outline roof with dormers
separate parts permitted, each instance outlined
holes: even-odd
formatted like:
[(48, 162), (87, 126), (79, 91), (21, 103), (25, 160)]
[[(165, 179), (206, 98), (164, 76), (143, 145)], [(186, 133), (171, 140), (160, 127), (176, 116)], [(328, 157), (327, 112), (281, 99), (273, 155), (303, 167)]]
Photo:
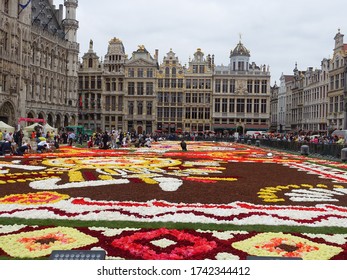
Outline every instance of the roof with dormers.
[(237, 56), (246, 56), (250, 57), (250, 51), (243, 45), (241, 41), (239, 41), (239, 42), (235, 48), (230, 53), (230, 57)]

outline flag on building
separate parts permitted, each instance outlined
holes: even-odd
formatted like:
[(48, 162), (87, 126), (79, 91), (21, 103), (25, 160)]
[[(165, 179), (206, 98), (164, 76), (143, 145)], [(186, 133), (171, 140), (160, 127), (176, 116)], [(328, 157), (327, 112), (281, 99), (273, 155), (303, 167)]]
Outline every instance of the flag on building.
[(19, 5), (22, 9), (23, 10), (28, 6), (31, 1), (32, 0), (28, 0), (26, 4), (20, 4), (19, 2)]

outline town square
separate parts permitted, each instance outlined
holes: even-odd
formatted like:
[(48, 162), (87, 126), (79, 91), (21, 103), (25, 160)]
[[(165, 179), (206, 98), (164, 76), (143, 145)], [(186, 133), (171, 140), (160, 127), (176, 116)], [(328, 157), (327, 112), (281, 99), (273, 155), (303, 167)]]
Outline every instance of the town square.
[[(272, 0), (241, 2), (222, 0), (130, 1), (26, 0), (0, 0), (0, 276), (19, 278), (21, 273), (36, 280), (47, 279), (46, 269), (60, 277), (93, 279), (115, 275), (125, 267), (148, 273), (165, 264), (171, 267), (164, 272), (192, 278), (251, 276), (266, 274), (268, 280), (285, 275), (282, 265), (272, 265), (277, 260), (290, 263), (285, 272), (298, 278), (327, 279), (326, 263), (340, 265), (347, 257), (347, 45), (343, 39), (347, 28), (342, 0), (326, 2)], [(50, 260), (76, 260), (76, 267), (59, 269), (64, 263)], [(79, 260), (100, 260), (99, 264), (81, 265)], [(335, 271), (338, 276), (342, 270), (339, 266)], [(145, 270), (150, 260), (151, 270)]]

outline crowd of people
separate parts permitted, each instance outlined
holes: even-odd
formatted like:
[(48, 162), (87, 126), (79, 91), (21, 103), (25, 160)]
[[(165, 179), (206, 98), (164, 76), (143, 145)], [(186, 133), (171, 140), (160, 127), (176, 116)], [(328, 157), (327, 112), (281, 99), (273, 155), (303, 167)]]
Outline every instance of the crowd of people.
[(293, 142), (305, 143), (322, 144), (336, 144), (345, 145), (346, 143), (345, 138), (342, 136), (333, 135), (325, 133), (319, 134), (320, 133), (310, 132), (294, 132), (292, 133), (268, 133), (253, 135), (253, 137), (263, 139), (282, 141)]
[(95, 132), (90, 136), (79, 133), (77, 134), (73, 131), (61, 131), (59, 134), (54, 131), (44, 131), (39, 127), (31, 133), (29, 137), (25, 137), (22, 128), (14, 132), (0, 131), (0, 156), (8, 153), (16, 155), (22, 155), (28, 152), (32, 152), (32, 144), (35, 143), (35, 152), (40, 153), (57, 149), (61, 144), (72, 145), (78, 144), (82, 145), (86, 142), (88, 148), (95, 147), (101, 149), (115, 149), (123, 147), (132, 147), (136, 148), (143, 147), (151, 147), (153, 142), (164, 140), (176, 140), (181, 142), (180, 145), (183, 151), (187, 151), (187, 145), (184, 140), (218, 140), (228, 138), (228, 141), (238, 141), (241, 139), (249, 139), (251, 138), (281, 141), (305, 143), (326, 144), (339, 144), (343, 145), (347, 144), (343, 136), (332, 135), (325, 133), (322, 134), (302, 131), (287, 133), (258, 133), (250, 135), (235, 134), (231, 133), (216, 133), (212, 132), (204, 133), (185, 133), (181, 134), (156, 132), (147, 134), (138, 134), (134, 132), (128, 132), (126, 133), (116, 130), (100, 132)]

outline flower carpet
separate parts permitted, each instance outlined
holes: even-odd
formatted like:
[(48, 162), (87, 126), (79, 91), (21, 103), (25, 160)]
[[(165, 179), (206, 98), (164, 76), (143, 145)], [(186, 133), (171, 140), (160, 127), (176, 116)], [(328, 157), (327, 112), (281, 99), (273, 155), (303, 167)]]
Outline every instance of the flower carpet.
[(242, 260), (250, 256), (294, 257), (306, 260), (322, 260), (347, 259), (347, 165), (343, 163), (289, 154), (236, 143), (188, 142), (188, 151), (180, 151), (179, 142), (157, 142), (150, 148), (104, 150), (63, 147), (54, 153), (38, 154), (27, 154), (23, 157), (6, 156), (0, 159), (0, 259), (47, 259), (53, 250), (106, 250), (107, 259), (188, 260), (220, 260), (225, 259)]

